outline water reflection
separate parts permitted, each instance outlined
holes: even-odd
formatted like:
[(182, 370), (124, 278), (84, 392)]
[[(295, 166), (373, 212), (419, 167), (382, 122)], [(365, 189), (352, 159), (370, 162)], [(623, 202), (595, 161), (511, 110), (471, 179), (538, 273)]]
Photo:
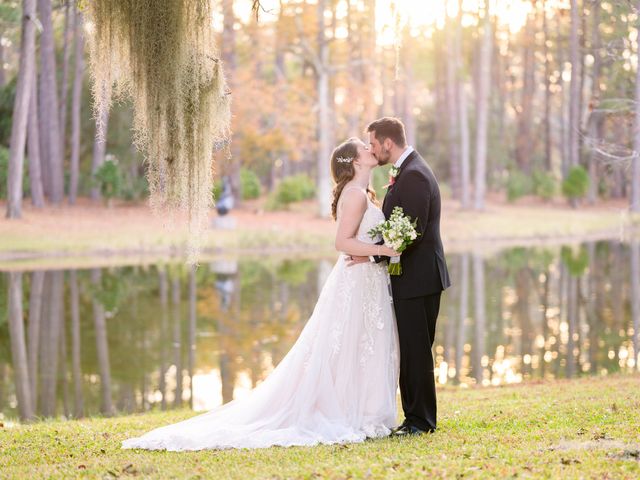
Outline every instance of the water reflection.
[[(0, 274), (0, 414), (13, 419), (63, 415), (67, 417), (172, 408), (185, 404), (202, 411), (239, 397), (260, 382), (286, 354), (308, 318), (333, 262), (325, 260), (263, 260), (217, 261), (196, 269), (181, 265), (166, 265), (85, 270), (14, 272)], [(640, 350), (640, 241), (630, 243), (602, 242), (552, 249), (514, 248), (486, 257), (476, 252), (450, 256), (449, 261), (455, 285), (444, 295), (435, 346), (437, 382), (464, 386), (512, 383), (535, 378), (570, 378), (581, 375), (637, 370)]]

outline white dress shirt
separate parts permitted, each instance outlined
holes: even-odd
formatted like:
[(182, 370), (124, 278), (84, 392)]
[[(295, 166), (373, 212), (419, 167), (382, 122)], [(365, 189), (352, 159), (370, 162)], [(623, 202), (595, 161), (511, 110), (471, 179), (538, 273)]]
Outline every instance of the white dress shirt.
[[(415, 149), (411, 146), (407, 146), (401, 155), (398, 159), (394, 164), (394, 167), (399, 169), (402, 165), (406, 159), (414, 150)], [(375, 259), (373, 255), (369, 256), (369, 260), (374, 263), (375, 263)]]
[(394, 167), (399, 168), (401, 167), (405, 160), (414, 150), (415, 149), (411, 146), (407, 146), (401, 155), (396, 162), (395, 161)]

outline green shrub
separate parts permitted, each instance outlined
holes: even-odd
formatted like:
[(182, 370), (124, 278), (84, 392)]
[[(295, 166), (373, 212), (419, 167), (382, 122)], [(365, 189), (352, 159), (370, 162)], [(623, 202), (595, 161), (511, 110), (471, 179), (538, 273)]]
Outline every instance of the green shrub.
[(15, 97), (17, 82), (17, 74), (11, 80), (0, 89), (0, 145), (4, 146), (8, 146), (10, 142), (11, 131), (12, 127), (13, 110), (15, 101)]
[(7, 183), (8, 173), (9, 153), (8, 149), (0, 145), (0, 199), (7, 199)]
[[(260, 196), (262, 188), (259, 178), (253, 171), (242, 168), (240, 171), (241, 192), (243, 201), (257, 198)], [(219, 177), (214, 183), (212, 190), (212, 194), (215, 200), (219, 199), (222, 192), (222, 177)]]
[(519, 171), (514, 171), (510, 173), (506, 183), (508, 201), (512, 202), (525, 195), (532, 193), (533, 189), (533, 182), (531, 177)]
[(110, 205), (112, 198), (119, 196), (121, 194), (123, 182), (122, 173), (115, 157), (109, 156), (96, 172), (94, 176), (95, 185), (99, 188), (102, 195)]
[(550, 200), (555, 195), (556, 191), (556, 181), (552, 175), (546, 172), (540, 170), (536, 170), (533, 174), (533, 185), (534, 193), (538, 196), (546, 200)]
[(253, 171), (246, 169), (240, 169), (240, 176), (242, 195), (243, 200), (255, 199), (259, 197), (261, 192), (261, 186), (260, 181), (258, 177)]
[(275, 190), (269, 195), (265, 207), (269, 210), (276, 210), (286, 208), (289, 204), (313, 198), (315, 194), (315, 184), (311, 178), (304, 174), (293, 175), (282, 180)]
[(569, 200), (574, 201), (585, 196), (588, 190), (590, 180), (587, 171), (581, 166), (574, 166), (569, 172), (562, 185), (562, 192)]
[(149, 195), (149, 188), (148, 181), (145, 175), (128, 180), (122, 188), (122, 199), (129, 201), (135, 201), (140, 199), (145, 198)]

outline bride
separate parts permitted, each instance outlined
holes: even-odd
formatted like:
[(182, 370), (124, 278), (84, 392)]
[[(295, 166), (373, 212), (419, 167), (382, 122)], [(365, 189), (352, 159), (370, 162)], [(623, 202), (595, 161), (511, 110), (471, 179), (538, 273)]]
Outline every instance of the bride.
[(396, 424), (396, 395), (399, 365), (398, 341), (385, 264), (367, 263), (348, 265), (347, 255), (367, 256), (372, 255), (397, 256), (396, 252), (372, 240), (367, 232), (385, 218), (371, 198), (375, 195), (368, 188), (372, 169), (379, 164), (360, 139), (351, 138), (336, 148), (331, 155), (331, 174), (336, 185), (333, 193), (332, 214), (337, 221), (336, 250), (343, 252), (328, 277), (312, 314), (293, 347), (269, 376), (246, 396), (184, 421), (160, 428), (123, 442), (123, 448), (179, 451), (209, 449), (245, 448), (361, 442), (367, 438), (387, 436)]

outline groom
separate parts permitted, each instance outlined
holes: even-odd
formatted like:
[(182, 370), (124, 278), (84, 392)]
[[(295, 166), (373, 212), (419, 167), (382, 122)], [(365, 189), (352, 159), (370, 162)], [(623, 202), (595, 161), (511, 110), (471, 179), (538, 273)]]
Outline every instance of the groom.
[[(390, 178), (389, 186), (383, 202), (383, 211), (387, 219), (398, 205), (412, 220), (417, 219), (418, 238), (401, 254), (402, 275), (391, 275), (392, 292), (400, 346), (400, 388), (405, 420), (393, 433), (400, 436), (432, 432), (436, 429), (436, 417), (437, 409), (432, 349), (442, 290), (450, 286), (450, 282), (440, 234), (441, 201), (438, 183), (431, 169), (424, 160), (411, 146), (407, 146), (404, 125), (398, 118), (385, 117), (372, 122), (367, 128), (371, 152), (376, 158), (380, 166), (392, 163), (398, 171), (395, 177)], [(388, 257), (354, 257), (353, 262), (373, 261), (380, 262)]]

